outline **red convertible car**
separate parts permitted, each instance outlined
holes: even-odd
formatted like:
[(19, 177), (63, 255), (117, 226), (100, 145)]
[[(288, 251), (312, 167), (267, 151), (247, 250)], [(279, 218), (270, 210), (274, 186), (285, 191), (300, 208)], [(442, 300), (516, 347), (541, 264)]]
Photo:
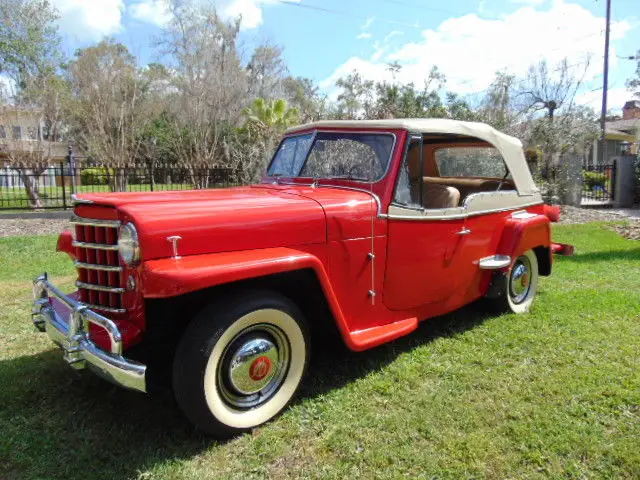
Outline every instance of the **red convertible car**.
[(528, 168), (520, 141), (483, 124), (437, 119), (400, 119), (373, 121), (321, 121), (287, 130), (260, 184), (228, 189), (143, 193), (78, 194), (72, 221), (76, 231), (62, 233), (57, 247), (72, 257), (78, 272), (77, 293), (63, 294), (45, 274), (34, 280), (33, 322), (63, 349), (65, 359), (73, 368), (88, 368), (121, 386), (144, 392), (169, 374), (178, 404), (192, 422), (213, 436), (226, 437), (262, 424), (282, 411), (298, 390), (308, 364), (310, 336), (316, 326), (333, 324), (350, 350), (362, 351), (411, 333), (422, 320), (441, 315), (483, 298), (500, 310), (523, 314), (531, 308), (541, 276), (551, 275), (553, 253), (570, 253), (571, 247), (551, 243), (550, 222), (558, 219), (558, 209), (545, 206)]

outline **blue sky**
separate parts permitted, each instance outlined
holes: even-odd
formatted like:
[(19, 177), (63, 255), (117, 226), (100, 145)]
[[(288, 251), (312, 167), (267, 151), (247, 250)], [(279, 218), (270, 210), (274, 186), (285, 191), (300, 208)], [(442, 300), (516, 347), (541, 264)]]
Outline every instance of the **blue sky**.
[[(242, 45), (247, 58), (255, 45), (267, 41), (283, 46), (290, 74), (312, 78), (330, 95), (336, 91), (333, 85), (336, 79), (356, 69), (364, 76), (375, 80), (390, 79), (386, 64), (397, 60), (403, 67), (396, 80), (421, 85), (432, 65), (437, 65), (448, 78), (447, 89), (472, 97), (486, 89), (495, 71), (501, 68), (515, 74), (524, 74), (528, 65), (545, 58), (554, 63), (567, 56), (576, 74), (584, 75), (585, 81), (578, 98), (580, 102), (598, 107), (600, 100), (605, 0), (452, 0), (448, 2), (428, 0), (219, 0), (213, 3), (224, 17), (243, 15)], [(61, 12), (60, 28), (67, 53), (98, 40), (104, 35), (112, 35), (127, 45), (143, 65), (156, 59), (153, 43), (168, 16), (162, 0), (51, 0)], [(635, 54), (640, 47), (640, 17), (639, 0), (613, 0), (609, 103), (612, 108), (618, 108), (631, 95), (624, 89), (624, 83), (635, 71), (635, 62), (616, 58)]]

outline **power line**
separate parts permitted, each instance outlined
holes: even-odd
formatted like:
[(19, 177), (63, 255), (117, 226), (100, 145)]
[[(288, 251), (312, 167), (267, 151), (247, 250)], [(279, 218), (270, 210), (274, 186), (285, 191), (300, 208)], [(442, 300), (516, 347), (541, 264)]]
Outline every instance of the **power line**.
[(423, 6), (425, 5), (420, 5), (398, 0), (381, 0), (384, 2), (407, 7), (424, 10), (445, 13), (453, 15), (465, 15), (461, 12), (455, 12), (448, 10), (439, 8), (427, 7)]
[[(289, 0), (274, 0), (279, 4), (322, 12), (327, 13), (355, 18), (361, 20), (367, 20), (370, 18), (344, 11), (303, 3), (299, 3)], [(412, 24), (396, 20), (388, 19), (382, 19), (383, 22), (395, 25), (399, 25), (410, 28), (421, 29), (421, 27), (417, 24)]]

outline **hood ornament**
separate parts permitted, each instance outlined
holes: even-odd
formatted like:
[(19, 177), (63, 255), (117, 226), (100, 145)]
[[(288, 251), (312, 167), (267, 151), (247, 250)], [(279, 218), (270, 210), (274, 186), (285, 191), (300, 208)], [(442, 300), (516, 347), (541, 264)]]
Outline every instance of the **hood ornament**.
[(166, 238), (171, 244), (172, 242), (173, 258), (175, 259), (179, 259), (181, 258), (179, 254), (178, 253), (178, 243), (182, 238), (181, 236), (175, 235), (174, 236), (170, 236)]

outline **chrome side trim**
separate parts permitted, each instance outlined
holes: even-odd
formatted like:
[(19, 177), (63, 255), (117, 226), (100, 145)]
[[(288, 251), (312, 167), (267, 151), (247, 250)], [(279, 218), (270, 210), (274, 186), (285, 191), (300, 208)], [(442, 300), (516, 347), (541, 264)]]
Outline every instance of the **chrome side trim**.
[(94, 204), (95, 202), (91, 200), (83, 199), (79, 199), (76, 194), (72, 194), (71, 199), (73, 204), (76, 205), (87, 205)]
[[(122, 335), (116, 324), (111, 320), (93, 311), (86, 305), (64, 294), (49, 282), (46, 273), (34, 280), (33, 291), (34, 300), (32, 314), (33, 322), (37, 329), (46, 332), (50, 338), (64, 350), (64, 358), (73, 368), (80, 369), (87, 367), (106, 379), (121, 386), (146, 393), (146, 365), (122, 357)], [(85, 327), (88, 322), (102, 327), (107, 333), (111, 343), (110, 352), (101, 349), (91, 340)], [(50, 301), (50, 297), (54, 297), (70, 310), (69, 318), (66, 322), (55, 309)]]
[(75, 282), (76, 287), (85, 289), (105, 292), (112, 293), (124, 293), (124, 288), (118, 287), (110, 287), (106, 286), (87, 283), (79, 281)]
[[(497, 213), (514, 210), (519, 210), (525, 207), (535, 206), (545, 203), (542, 201), (536, 201), (526, 204), (520, 204), (516, 206), (467, 212), (457, 214), (441, 215), (425, 215), (424, 212), (429, 210), (421, 210), (415, 209), (415, 215), (402, 215), (384, 214), (383, 217), (389, 219), (404, 220), (419, 221), (442, 220), (450, 220), (461, 219), (493, 213)], [(399, 206), (396, 205), (397, 208), (402, 208), (406, 210), (414, 210)]]
[(111, 272), (119, 272), (124, 269), (120, 266), (113, 266), (93, 264), (86, 263), (78, 261), (75, 261), (74, 264), (77, 268), (81, 268), (93, 270), (97, 270)]
[(95, 310), (99, 310), (111, 313), (125, 313), (127, 309), (109, 307), (107, 306), (97, 305), (86, 303), (82, 303), (87, 307)]
[(495, 255), (491, 256), (485, 257), (479, 260), (479, 265), (480, 269), (487, 270), (491, 270), (503, 268), (508, 267), (511, 263), (511, 257), (504, 255)]
[(112, 220), (92, 219), (81, 217), (74, 214), (71, 218), (70, 223), (78, 225), (82, 225), (99, 227), (103, 227), (118, 228), (121, 224), (121, 222), (117, 220)]
[(101, 250), (116, 251), (119, 249), (117, 245), (99, 244), (82, 242), (74, 240), (71, 245), (75, 247), (95, 249)]

